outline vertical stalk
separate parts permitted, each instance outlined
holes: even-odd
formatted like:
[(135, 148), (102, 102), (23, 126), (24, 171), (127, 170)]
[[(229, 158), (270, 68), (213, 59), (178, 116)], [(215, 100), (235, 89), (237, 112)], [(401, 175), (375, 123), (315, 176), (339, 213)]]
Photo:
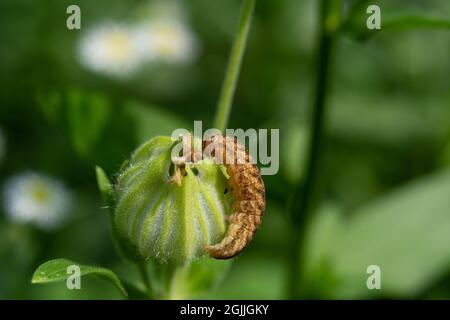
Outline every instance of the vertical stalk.
[(334, 49), (335, 35), (338, 28), (340, 15), (340, 0), (320, 0), (320, 32), (318, 48), (318, 58), (316, 67), (317, 73), (312, 113), (311, 130), (309, 145), (309, 157), (307, 163), (307, 171), (304, 184), (302, 186), (298, 186), (289, 209), (293, 221), (291, 233), (291, 247), (289, 251), (288, 263), (289, 267), (288, 272), (288, 298), (295, 299), (302, 297), (301, 290), (303, 290), (302, 268), (304, 264), (303, 260), (304, 256), (305, 234), (311, 218), (317, 196), (317, 179), (323, 139), (325, 128), (325, 121), (327, 94), (329, 90), (330, 66), (333, 59)]
[(214, 122), (214, 127), (222, 131), (226, 129), (227, 124), (231, 110), (233, 99), (242, 62), (246, 46), (255, 4), (255, 0), (245, 0), (244, 2), (237, 35), (231, 53), (223, 84)]
[(144, 262), (139, 262), (141, 263), (137, 263), (138, 268), (141, 276), (141, 278), (145, 286), (148, 298), (151, 299), (153, 298), (153, 292), (149, 277), (147, 268), (147, 264)]

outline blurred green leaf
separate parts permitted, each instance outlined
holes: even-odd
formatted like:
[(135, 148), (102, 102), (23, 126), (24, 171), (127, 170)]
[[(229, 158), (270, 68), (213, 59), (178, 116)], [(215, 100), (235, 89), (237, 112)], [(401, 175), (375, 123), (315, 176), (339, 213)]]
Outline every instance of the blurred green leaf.
[(63, 105), (62, 102), (62, 95), (55, 91), (53, 91), (46, 94), (42, 94), (38, 95), (37, 100), (38, 98), (39, 105), (44, 115), (50, 123), (56, 123), (59, 119)]
[[(450, 171), (448, 169), (428, 177), (423, 178), (385, 196), (355, 211), (352, 218), (344, 229), (340, 237), (340, 241), (336, 241), (331, 251), (332, 263), (335, 272), (340, 278), (341, 282), (335, 294), (340, 298), (363, 297), (380, 294), (390, 296), (414, 297), (432, 284), (448, 271), (450, 263), (450, 196)], [(382, 290), (368, 290), (366, 286), (367, 277), (366, 270), (369, 265), (377, 265), (381, 268), (382, 280)]]
[(135, 126), (138, 143), (142, 143), (155, 136), (161, 135), (170, 136), (173, 131), (178, 128), (184, 128), (189, 130), (190, 125), (179, 117), (170, 112), (154, 106), (148, 105), (133, 101), (129, 101), (125, 105), (126, 110), (132, 117), (135, 121)]
[(29, 226), (18, 224), (4, 223), (0, 219), (0, 233), (2, 236), (0, 242), (0, 299), (21, 299), (26, 294), (24, 284), (28, 282), (29, 267), (32, 264), (38, 253), (42, 248), (42, 243), (37, 242), (35, 237), (33, 237), (33, 232)]
[(80, 155), (87, 156), (94, 146), (98, 143), (103, 132), (108, 122), (111, 111), (111, 105), (107, 98), (99, 94), (90, 92), (86, 92), (76, 88), (72, 88), (64, 93), (52, 92), (38, 96), (38, 100), (42, 111), (50, 122), (63, 130), (67, 133), (74, 148)]
[(348, 95), (342, 94), (334, 100), (334, 106), (330, 111), (330, 135), (335, 137), (337, 136), (345, 139), (349, 141), (361, 141), (402, 148), (409, 143), (416, 142), (420, 139), (430, 139), (443, 134), (441, 122), (446, 118), (448, 114), (445, 110), (440, 111), (435, 114), (430, 114), (429, 110), (425, 109), (416, 111), (413, 107), (411, 99), (400, 97), (367, 97), (353, 92)]
[(49, 122), (66, 136), (74, 150), (82, 157), (110, 167), (118, 161), (123, 161), (123, 152), (129, 152), (138, 144), (142, 143), (155, 136), (160, 135), (170, 136), (173, 131), (178, 128), (190, 129), (190, 125), (179, 117), (172, 113), (154, 105), (138, 102), (134, 100), (113, 100), (106, 95), (77, 88), (72, 88), (62, 91), (52, 91), (38, 94), (39, 107)]
[(286, 267), (283, 262), (283, 258), (259, 253), (258, 255), (243, 255), (234, 260), (234, 265), (230, 273), (224, 281), (212, 292), (201, 298), (216, 299), (282, 299), (284, 295), (286, 272)]
[(81, 265), (77, 263), (64, 259), (56, 259), (47, 262), (38, 267), (33, 276), (31, 280), (33, 284), (41, 284), (67, 280), (67, 279), (71, 274), (67, 274), (68, 267), (75, 265), (79, 267), (81, 272), (81, 276), (88, 275), (94, 275), (104, 279), (108, 281), (116, 287), (126, 299), (128, 296), (127, 292), (119, 279), (111, 270), (103, 268), (90, 266)]
[(73, 144), (78, 152), (83, 155), (87, 155), (89, 151), (99, 140), (100, 135), (106, 125), (111, 108), (108, 100), (101, 95), (89, 93), (88, 94), (76, 89), (68, 91), (67, 100), (67, 114), (70, 132)]
[(304, 254), (306, 258), (304, 260), (302, 277), (305, 278), (303, 282), (306, 288), (302, 290), (309, 293), (309, 297), (317, 298), (329, 298), (331, 293), (335, 288), (338, 282), (337, 277), (333, 270), (333, 266), (330, 257), (333, 253), (334, 245), (339, 239), (342, 233), (343, 221), (342, 211), (333, 204), (326, 203), (318, 210), (308, 228), (305, 243), (305, 250)]

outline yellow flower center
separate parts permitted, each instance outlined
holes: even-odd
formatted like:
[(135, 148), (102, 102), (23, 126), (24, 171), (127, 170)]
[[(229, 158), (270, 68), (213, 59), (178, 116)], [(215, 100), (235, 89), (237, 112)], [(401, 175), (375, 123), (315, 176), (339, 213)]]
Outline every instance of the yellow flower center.
[(179, 38), (179, 34), (177, 29), (173, 27), (169, 26), (164, 26), (166, 27), (162, 27), (158, 30), (156, 38), (157, 48), (160, 53), (164, 55), (170, 55), (176, 52), (178, 43), (180, 39)]
[(32, 196), (35, 201), (40, 203), (44, 203), (48, 201), (50, 195), (50, 191), (49, 190), (43, 183), (39, 182), (35, 182), (33, 186), (32, 187)]
[(125, 32), (119, 31), (115, 31), (108, 34), (106, 39), (107, 47), (107, 53), (113, 60), (118, 61), (123, 61), (130, 58), (131, 54), (131, 42), (129, 36)]

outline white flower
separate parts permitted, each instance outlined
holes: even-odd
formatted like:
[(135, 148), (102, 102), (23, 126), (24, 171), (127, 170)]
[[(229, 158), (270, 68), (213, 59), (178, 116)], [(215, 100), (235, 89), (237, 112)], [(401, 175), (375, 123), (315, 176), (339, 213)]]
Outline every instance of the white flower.
[(193, 33), (186, 24), (181, 21), (167, 17), (164, 19), (158, 19), (139, 25), (136, 29), (136, 39), (139, 44), (139, 55), (144, 59), (148, 61), (178, 64), (190, 63), (196, 57), (198, 50), (198, 45), (197, 40)]
[(69, 192), (61, 182), (53, 178), (32, 172), (27, 172), (9, 179), (4, 185), (3, 194), (5, 211), (10, 220), (17, 222), (33, 224), (42, 229), (49, 230), (57, 228), (66, 220), (71, 208), (71, 196)]
[(137, 54), (136, 46), (130, 26), (112, 23), (104, 23), (91, 30), (81, 39), (79, 47), (80, 57), (81, 63), (87, 68), (97, 72), (119, 77), (126, 77), (135, 72), (141, 63)]
[(140, 69), (145, 62), (176, 64), (185, 64), (191, 62), (198, 54), (198, 40), (186, 22), (183, 8), (179, 3), (174, 1), (165, 0), (157, 1), (147, 4), (140, 9), (144, 22), (132, 24), (123, 24), (111, 22), (101, 24), (84, 34), (79, 43), (79, 57), (81, 64), (89, 70), (120, 78), (127, 78)]

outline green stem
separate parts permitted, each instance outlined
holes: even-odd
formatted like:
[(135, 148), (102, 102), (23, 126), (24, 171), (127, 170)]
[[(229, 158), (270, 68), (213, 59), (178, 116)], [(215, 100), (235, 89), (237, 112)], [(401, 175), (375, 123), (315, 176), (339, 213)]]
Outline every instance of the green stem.
[(239, 25), (238, 33), (233, 46), (225, 76), (214, 122), (214, 127), (220, 130), (224, 131), (226, 128), (231, 110), (233, 99), (242, 62), (245, 50), (249, 32), (253, 13), (255, 4), (255, 0), (245, 0), (243, 7)]
[(168, 274), (166, 282), (165, 299), (170, 300), (177, 300), (181, 298), (176, 296), (174, 294), (174, 286), (176, 285), (176, 281), (178, 273), (180, 272), (181, 266), (173, 266), (168, 270)]
[(148, 273), (147, 267), (147, 263), (143, 262), (139, 263), (137, 263), (138, 268), (141, 276), (141, 278), (145, 286), (147, 293), (148, 298), (151, 299), (153, 298), (153, 292)]
[(334, 50), (335, 34), (339, 24), (340, 0), (321, 0), (320, 5), (320, 35), (318, 51), (317, 72), (312, 118), (311, 131), (309, 146), (309, 155), (305, 180), (304, 185), (298, 187), (293, 197), (293, 201), (289, 208), (293, 221), (291, 233), (291, 247), (289, 251), (288, 263), (289, 267), (288, 272), (288, 298), (295, 299), (302, 297), (301, 290), (304, 294), (304, 285), (302, 277), (303, 273), (302, 268), (304, 264), (303, 260), (306, 231), (312, 216), (317, 195), (318, 176), (321, 151), (325, 127), (324, 118), (325, 120), (327, 95), (329, 87), (330, 66), (332, 61)]

